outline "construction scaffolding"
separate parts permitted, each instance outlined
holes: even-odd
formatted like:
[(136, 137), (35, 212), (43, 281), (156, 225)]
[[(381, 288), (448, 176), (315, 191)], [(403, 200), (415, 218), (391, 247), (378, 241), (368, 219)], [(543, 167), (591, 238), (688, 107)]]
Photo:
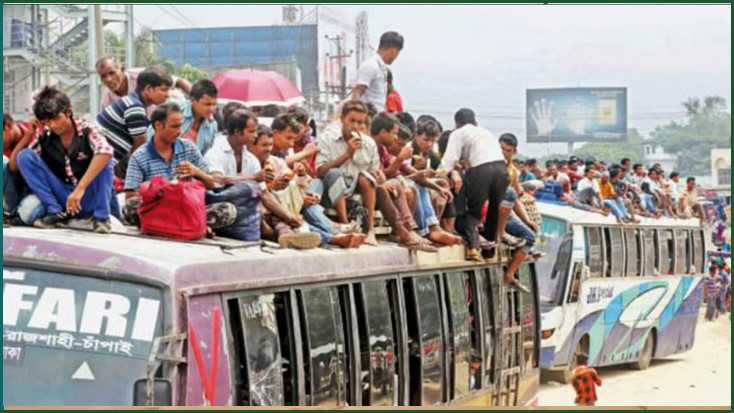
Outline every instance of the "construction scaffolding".
[[(33, 94), (45, 85), (55, 85), (69, 95), (76, 113), (96, 115), (97, 105), (89, 103), (99, 101), (99, 83), (93, 65), (102, 53), (113, 53), (131, 66), (133, 57), (132, 46), (132, 6), (22, 5), (3, 5), (4, 34), (3, 55), (4, 80), (3, 85), (3, 106), (5, 111), (19, 118), (29, 117)], [(123, 34), (125, 40), (125, 48), (113, 48), (105, 46), (104, 35), (106, 31)]]

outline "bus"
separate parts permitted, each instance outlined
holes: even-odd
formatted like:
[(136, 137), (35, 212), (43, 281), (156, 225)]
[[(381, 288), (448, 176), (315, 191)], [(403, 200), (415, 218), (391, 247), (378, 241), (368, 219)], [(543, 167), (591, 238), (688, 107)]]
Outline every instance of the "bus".
[(14, 227), (3, 230), (3, 312), (4, 324), (3, 401), (5, 406), (133, 406), (389, 406), (456, 405), (463, 406), (536, 405), (539, 384), (540, 320), (534, 262), (527, 261), (518, 273), (523, 283), (533, 288), (528, 294), (504, 286), (500, 279), (507, 258), (485, 263), (465, 262), (463, 247), (442, 248), (437, 254), (415, 252), (390, 244), (356, 250), (324, 249), (305, 251), (281, 249), (271, 243), (248, 243), (224, 239), (183, 242), (158, 239), (128, 232), (103, 235), (69, 229), (48, 230)]
[(548, 258), (537, 263), (537, 271), (541, 317), (541, 351), (540, 362), (544, 379), (567, 383), (575, 366), (576, 354), (588, 355), (590, 367), (627, 364), (636, 369), (647, 369), (651, 360), (687, 351), (693, 346), (701, 301), (706, 252), (704, 232), (697, 219), (641, 219), (641, 224), (618, 225), (614, 218), (551, 203), (538, 203), (538, 209), (542, 217), (541, 248)]

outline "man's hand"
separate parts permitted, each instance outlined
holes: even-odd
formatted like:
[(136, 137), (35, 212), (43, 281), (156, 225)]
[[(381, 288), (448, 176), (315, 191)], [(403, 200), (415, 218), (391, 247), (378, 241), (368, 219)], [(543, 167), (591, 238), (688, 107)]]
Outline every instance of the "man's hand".
[(529, 222), (531, 223), (527, 223), (527, 225), (535, 235), (539, 233), (539, 229), (537, 224), (533, 222)]
[(378, 185), (382, 185), (386, 182), (386, 178), (383, 172), (379, 170), (378, 170), (373, 174), (376, 180)]
[(347, 143), (348, 143), (347, 150), (347, 152), (352, 158), (358, 149), (359, 150), (362, 146), (362, 140), (360, 135), (356, 132), (352, 132), (352, 136)]
[(304, 207), (307, 207), (320, 204), (321, 200), (321, 198), (318, 194), (312, 193), (305, 193), (303, 197), (304, 203)]
[(426, 169), (420, 170), (420, 171), (416, 173), (417, 177), (420, 177), (424, 179), (431, 179), (435, 177), (437, 173), (433, 170), (429, 168)]
[(285, 221), (285, 223), (289, 225), (292, 228), (297, 228), (301, 227), (304, 223), (303, 219), (299, 216), (291, 214), (288, 214), (288, 216)]
[(72, 192), (67, 199), (66, 208), (68, 214), (72, 216), (76, 215), (82, 212), (81, 205), (81, 201), (85, 193), (85, 189), (81, 187), (77, 186)]
[(403, 162), (409, 160), (413, 155), (413, 150), (410, 145), (406, 145), (400, 152), (397, 157)]
[(453, 199), (454, 198), (452, 193), (449, 189), (441, 187), (439, 192), (441, 196), (442, 196), (448, 201), (446, 202), (451, 202)]
[(461, 190), (463, 185), (463, 180), (460, 173), (457, 171), (451, 171), (450, 175), (450, 179), (453, 186), (453, 191), (458, 194)]
[(416, 155), (414, 158), (413, 167), (418, 170), (423, 170), (427, 168), (428, 164), (427, 159), (424, 157)]
[(179, 164), (176, 168), (174, 172), (179, 175), (180, 175), (184, 178), (192, 177), (193, 178), (197, 178), (201, 175), (202, 171), (188, 161), (184, 161)]
[(303, 164), (303, 163), (298, 162), (293, 165), (293, 169), (295, 173), (299, 176), (305, 176), (307, 173), (307, 169)]
[(290, 177), (286, 174), (285, 174), (276, 178), (273, 185), (273, 189), (276, 190), (282, 190), (286, 188), (289, 185), (290, 181)]

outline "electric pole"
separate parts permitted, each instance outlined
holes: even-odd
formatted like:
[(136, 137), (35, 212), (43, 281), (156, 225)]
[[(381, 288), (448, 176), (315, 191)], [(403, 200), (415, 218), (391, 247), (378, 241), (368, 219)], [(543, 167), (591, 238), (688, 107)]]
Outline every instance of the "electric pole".
[(331, 37), (327, 35), (324, 37), (329, 41), (336, 43), (337, 55), (331, 56), (328, 52), (326, 56), (330, 59), (337, 59), (339, 66), (340, 84), (333, 87), (341, 100), (345, 99), (347, 95), (346, 91), (347, 87), (346, 83), (347, 77), (347, 68), (345, 64), (344, 59), (352, 56), (354, 50), (350, 50), (348, 55), (343, 48), (343, 43), (346, 39), (345, 36), (339, 35)]

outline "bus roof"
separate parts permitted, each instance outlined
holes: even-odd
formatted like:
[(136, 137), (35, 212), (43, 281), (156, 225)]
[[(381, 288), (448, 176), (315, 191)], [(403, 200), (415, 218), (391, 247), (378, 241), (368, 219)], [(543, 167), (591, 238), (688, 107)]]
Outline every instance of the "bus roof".
[(563, 220), (576, 225), (618, 226), (623, 227), (637, 228), (654, 227), (677, 228), (700, 228), (699, 220), (695, 218), (681, 219), (676, 219), (663, 217), (655, 219), (637, 216), (641, 224), (634, 224), (620, 225), (612, 215), (606, 216), (596, 213), (575, 208), (568, 206), (544, 202), (536, 202), (538, 212), (543, 216)]
[(102, 235), (89, 232), (69, 229), (45, 230), (23, 227), (12, 227), (3, 229), (3, 259), (34, 263), (57, 265), (70, 269), (79, 268), (103, 274), (133, 275), (138, 279), (170, 286), (172, 290), (193, 294), (221, 291), (277, 287), (320, 281), (343, 280), (384, 273), (408, 272), (435, 267), (456, 267), (473, 265), (463, 259), (463, 248), (450, 247), (441, 249), (439, 254), (415, 253), (391, 243), (382, 243), (379, 247), (366, 246), (353, 250), (319, 248), (314, 250), (302, 251), (291, 249), (280, 249), (273, 243), (250, 243), (227, 239), (182, 242), (144, 236), (132, 231)]

